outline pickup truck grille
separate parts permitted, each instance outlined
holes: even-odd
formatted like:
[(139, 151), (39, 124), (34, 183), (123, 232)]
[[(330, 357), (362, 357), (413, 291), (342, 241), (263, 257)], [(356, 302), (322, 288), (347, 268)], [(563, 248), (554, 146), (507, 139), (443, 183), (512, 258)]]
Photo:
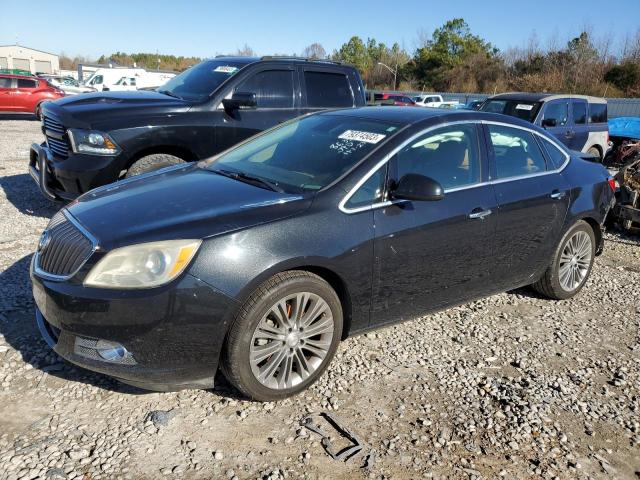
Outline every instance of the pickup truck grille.
[(69, 156), (69, 146), (66, 134), (66, 129), (62, 124), (50, 117), (44, 115), (43, 120), (43, 128), (46, 138), (47, 144), (52, 152), (57, 156), (65, 158)]
[(75, 274), (88, 259), (94, 249), (94, 241), (86, 236), (80, 229), (61, 212), (58, 212), (52, 219), (46, 229), (36, 253), (36, 266), (39, 271), (46, 274), (63, 277), (68, 277)]

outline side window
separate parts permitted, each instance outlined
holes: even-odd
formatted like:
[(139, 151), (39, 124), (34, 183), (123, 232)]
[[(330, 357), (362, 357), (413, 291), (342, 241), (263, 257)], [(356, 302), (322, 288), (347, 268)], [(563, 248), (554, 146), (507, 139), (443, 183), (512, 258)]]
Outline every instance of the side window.
[(607, 103), (589, 103), (589, 123), (606, 123), (608, 118), (607, 111)]
[(425, 134), (396, 154), (392, 161), (397, 181), (410, 172), (432, 178), (440, 183), (444, 189), (449, 189), (477, 183), (481, 178), (481, 164), (478, 146), (478, 139), (475, 124), (462, 124), (440, 128)]
[(384, 188), (384, 183), (386, 176), (386, 167), (381, 167), (358, 188), (345, 204), (346, 208), (356, 208), (370, 205), (381, 202)]
[(259, 72), (249, 78), (236, 87), (235, 91), (239, 92), (256, 93), (257, 108), (293, 108), (294, 95), (293, 80), (293, 71), (287, 70), (269, 70)]
[(525, 130), (499, 125), (488, 125), (491, 141), (493, 148), (496, 165), (497, 178), (501, 179), (543, 172), (546, 170), (546, 163), (543, 155), (532, 133)]
[(11, 88), (11, 78), (4, 77), (0, 77), (0, 88)]
[(572, 116), (574, 124), (579, 125), (586, 124), (587, 114), (587, 106), (586, 102), (572, 102), (572, 108), (573, 112)]
[(544, 119), (554, 119), (557, 126), (563, 126), (567, 124), (568, 118), (568, 103), (560, 101), (561, 102), (553, 102), (546, 105), (544, 112)]
[(92, 84), (94, 84), (98, 85), (103, 83), (103, 76), (101, 75), (97, 75), (92, 82)]
[(28, 79), (19, 78), (17, 81), (17, 88), (35, 88), (37, 84), (36, 81)]
[(565, 163), (567, 159), (567, 155), (552, 143), (542, 137), (537, 137), (542, 140), (543, 145), (548, 157), (550, 160), (554, 169), (558, 169)]
[(343, 74), (325, 72), (309, 71), (304, 71), (304, 79), (306, 88), (307, 102), (307, 106), (311, 108), (352, 107), (354, 103), (353, 97), (347, 76)]

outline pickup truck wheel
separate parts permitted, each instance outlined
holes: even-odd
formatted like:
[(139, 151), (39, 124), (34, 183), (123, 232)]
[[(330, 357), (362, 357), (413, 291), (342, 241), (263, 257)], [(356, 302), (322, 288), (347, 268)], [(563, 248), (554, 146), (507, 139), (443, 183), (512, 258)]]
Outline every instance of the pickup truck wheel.
[(554, 254), (553, 261), (539, 281), (532, 285), (537, 292), (551, 299), (562, 300), (570, 298), (577, 294), (583, 287), (591, 271), (596, 251), (595, 235), (592, 227), (583, 220), (579, 220), (563, 236)]
[(138, 159), (128, 170), (125, 176), (127, 178), (137, 175), (154, 171), (163, 168), (180, 164), (185, 162), (183, 159), (169, 154), (151, 154)]
[(226, 378), (247, 397), (260, 401), (275, 401), (297, 394), (308, 387), (320, 377), (334, 356), (342, 335), (343, 317), (340, 301), (334, 290), (321, 277), (305, 271), (289, 271), (276, 275), (258, 287), (241, 308), (228, 333), (223, 351), (221, 366)]

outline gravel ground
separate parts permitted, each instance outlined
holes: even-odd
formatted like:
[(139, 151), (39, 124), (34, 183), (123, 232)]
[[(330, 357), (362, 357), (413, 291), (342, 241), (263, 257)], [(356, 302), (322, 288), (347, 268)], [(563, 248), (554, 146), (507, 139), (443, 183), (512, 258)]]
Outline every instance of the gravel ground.
[[(640, 478), (640, 238), (608, 232), (605, 253), (597, 259), (590, 281), (577, 299), (560, 302), (547, 301), (526, 290), (510, 292), (344, 341), (326, 375), (307, 392), (286, 402), (259, 404), (245, 401), (220, 377), (215, 391), (186, 391), (175, 393), (148, 393), (122, 385), (106, 377), (73, 367), (52, 353), (36, 332), (27, 269), (37, 238), (56, 208), (41, 197), (26, 171), (29, 144), (41, 139), (38, 122), (0, 116), (0, 478), (102, 479), (121, 478), (382, 478), (386, 479), (441, 478)], [(298, 424), (309, 413), (332, 412), (366, 444), (362, 452), (346, 463), (332, 460), (324, 451), (319, 437)]]

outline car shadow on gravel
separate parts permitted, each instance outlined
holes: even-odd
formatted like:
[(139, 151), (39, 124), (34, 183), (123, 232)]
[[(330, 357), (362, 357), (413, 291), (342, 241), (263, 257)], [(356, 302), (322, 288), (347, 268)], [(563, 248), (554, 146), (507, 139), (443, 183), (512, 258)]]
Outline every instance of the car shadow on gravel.
[(0, 116), (0, 121), (22, 120), (22, 121), (26, 120), (33, 121), (39, 121), (35, 114), (21, 113), (12, 114), (6, 113), (2, 113)]
[[(23, 214), (32, 216), (49, 218), (62, 207), (62, 203), (55, 203), (45, 198), (40, 191), (36, 184), (28, 173), (0, 177), (0, 187), (3, 190), (8, 201), (12, 204)], [(0, 175), (2, 174), (2, 170), (0, 170)], [(25, 169), (27, 168), (25, 163)]]
[(149, 392), (141, 389), (123, 384), (110, 377), (74, 366), (51, 350), (39, 333), (35, 320), (34, 311), (35, 306), (33, 301), (29, 276), (29, 270), (32, 254), (24, 257), (0, 273), (0, 285), (2, 293), (0, 297), (0, 334), (4, 337), (6, 344), (20, 353), (24, 362), (50, 375), (64, 380), (89, 384), (99, 388), (119, 393), (138, 395)]

